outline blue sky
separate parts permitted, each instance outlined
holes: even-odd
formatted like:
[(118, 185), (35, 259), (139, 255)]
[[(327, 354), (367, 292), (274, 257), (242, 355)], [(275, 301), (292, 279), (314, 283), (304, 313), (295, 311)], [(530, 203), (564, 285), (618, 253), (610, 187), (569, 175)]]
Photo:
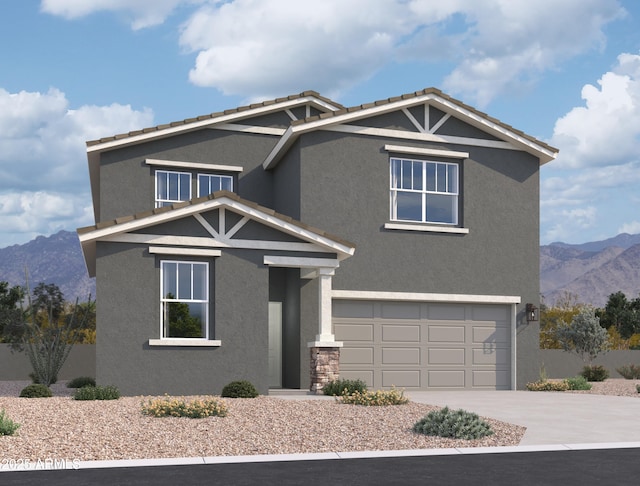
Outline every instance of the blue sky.
[(85, 148), (85, 141), (312, 89), (350, 107), (432, 86), (560, 149), (559, 157), (541, 169), (541, 244), (557, 241), (577, 243), (608, 238), (622, 232), (640, 234), (640, 2), (629, 0), (456, 0), (443, 2), (424, 0), (23, 0), (0, 4), (0, 247), (24, 243), (37, 236), (93, 224)]

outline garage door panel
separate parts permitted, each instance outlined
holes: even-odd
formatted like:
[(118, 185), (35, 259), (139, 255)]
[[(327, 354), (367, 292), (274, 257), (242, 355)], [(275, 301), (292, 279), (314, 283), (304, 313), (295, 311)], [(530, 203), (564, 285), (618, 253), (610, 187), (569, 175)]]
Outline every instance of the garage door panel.
[(408, 342), (419, 343), (421, 338), (421, 328), (420, 324), (408, 325), (398, 324), (393, 323), (393, 324), (381, 324), (382, 332), (382, 342), (391, 342), (395, 341), (400, 342)]
[(350, 301), (334, 300), (332, 306), (332, 314), (334, 317), (347, 318), (373, 318), (374, 314), (374, 303), (366, 301)]
[(428, 325), (428, 339), (429, 343), (465, 343), (465, 329), (464, 325), (453, 325), (449, 326), (437, 325)]
[(418, 388), (421, 386), (420, 381), (420, 370), (382, 370), (382, 387), (413, 387)]
[(488, 347), (484, 348), (474, 348), (472, 351), (472, 365), (484, 365), (507, 366), (509, 365), (509, 349), (505, 348), (491, 348)]
[(337, 341), (355, 341), (372, 342), (374, 337), (374, 323), (346, 323), (338, 324), (338, 323), (334, 325), (334, 333)]
[(432, 388), (465, 388), (465, 370), (429, 370), (427, 374), (428, 376), (428, 386)]
[(388, 348), (386, 347), (382, 349), (382, 365), (397, 364), (404, 364), (421, 365), (421, 352), (420, 348)]
[(466, 312), (464, 306), (457, 305), (437, 304), (429, 304), (426, 317), (430, 320), (457, 320), (464, 321)]
[(465, 365), (465, 348), (430, 348), (427, 350), (428, 356), (428, 365)]
[[(342, 315), (347, 314), (351, 317), (334, 317), (334, 331), (336, 339), (344, 343), (341, 353), (341, 378), (362, 379), (372, 388), (395, 386), (409, 388), (434, 389), (509, 389), (511, 384), (511, 345), (512, 333), (509, 306), (474, 304), (445, 304), (386, 302), (379, 301), (362, 308), (368, 315), (357, 318), (356, 306), (343, 306)], [(374, 317), (368, 314), (370, 309)]]
[(495, 343), (510, 343), (510, 336), (509, 329), (505, 327), (492, 327), (484, 325), (474, 325), (472, 335), (472, 339), (474, 343), (492, 342)]
[(343, 364), (361, 364), (374, 365), (374, 347), (343, 347), (341, 351), (340, 358), (340, 362)]

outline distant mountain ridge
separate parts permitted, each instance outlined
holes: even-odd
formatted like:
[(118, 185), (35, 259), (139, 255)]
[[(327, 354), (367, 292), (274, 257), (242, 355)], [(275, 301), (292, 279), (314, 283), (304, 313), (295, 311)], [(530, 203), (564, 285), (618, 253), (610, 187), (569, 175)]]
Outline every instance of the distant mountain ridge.
[[(629, 299), (640, 295), (640, 234), (632, 235), (624, 233), (605, 240), (580, 244), (569, 244), (558, 242), (540, 246), (540, 289), (546, 305), (552, 305), (567, 292), (577, 295), (579, 302), (600, 307), (605, 305), (611, 292), (623, 291)], [(23, 245), (15, 245), (0, 249), (0, 281), (7, 281), (12, 285), (25, 285), (25, 267), (29, 269), (30, 282), (33, 287), (39, 282), (54, 283), (59, 286), (67, 301), (86, 300), (89, 294), (95, 297), (95, 279), (88, 276), (76, 232), (61, 231), (48, 237), (40, 236)]]
[(0, 281), (7, 281), (11, 286), (18, 285), (25, 286), (25, 269), (28, 270), (30, 284), (32, 288), (41, 282), (56, 284), (63, 293), (66, 301), (75, 302), (77, 297), (81, 302), (86, 300), (90, 294), (95, 299), (95, 279), (88, 276), (77, 233), (64, 230), (47, 237), (41, 235), (23, 245), (14, 245), (0, 249)]

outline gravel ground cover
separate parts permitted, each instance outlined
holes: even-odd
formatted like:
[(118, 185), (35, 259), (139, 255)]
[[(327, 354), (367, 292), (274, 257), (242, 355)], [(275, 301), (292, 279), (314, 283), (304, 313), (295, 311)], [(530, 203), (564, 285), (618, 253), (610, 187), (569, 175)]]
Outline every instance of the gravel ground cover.
[[(62, 383), (52, 385), (55, 397), (43, 399), (16, 398), (27, 382), (0, 382), (0, 410), (5, 408), (7, 416), (22, 425), (14, 436), (0, 436), (0, 459), (30, 461), (50, 459), (97, 460), (325, 452), (518, 445), (525, 431), (523, 427), (486, 418), (496, 433), (483, 439), (467, 441), (424, 436), (413, 433), (411, 429), (414, 423), (436, 407), (414, 403), (399, 406), (367, 407), (338, 404), (332, 398), (290, 400), (265, 396), (254, 399), (224, 399), (229, 407), (229, 416), (200, 419), (147, 417), (141, 413), (141, 404), (151, 397), (126, 397), (113, 401), (73, 401), (70, 396), (73, 392)], [(636, 380), (611, 379), (601, 383), (594, 383), (591, 391), (577, 392), (631, 396), (640, 396), (635, 389)]]

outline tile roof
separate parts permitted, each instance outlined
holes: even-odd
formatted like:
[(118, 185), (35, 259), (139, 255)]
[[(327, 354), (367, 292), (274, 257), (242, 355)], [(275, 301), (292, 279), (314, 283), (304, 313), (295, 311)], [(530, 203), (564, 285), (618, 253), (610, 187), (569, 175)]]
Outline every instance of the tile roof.
[(85, 142), (88, 147), (108, 142), (124, 139), (138, 135), (144, 134), (178, 126), (188, 125), (192, 123), (210, 119), (214, 119), (223, 116), (250, 110), (262, 107), (265, 107), (310, 96), (314, 97), (324, 102), (335, 106), (343, 110), (344, 106), (328, 98), (322, 96), (314, 90), (308, 90), (297, 94), (291, 95), (235, 108), (183, 120), (137, 130), (106, 137), (99, 139)]

